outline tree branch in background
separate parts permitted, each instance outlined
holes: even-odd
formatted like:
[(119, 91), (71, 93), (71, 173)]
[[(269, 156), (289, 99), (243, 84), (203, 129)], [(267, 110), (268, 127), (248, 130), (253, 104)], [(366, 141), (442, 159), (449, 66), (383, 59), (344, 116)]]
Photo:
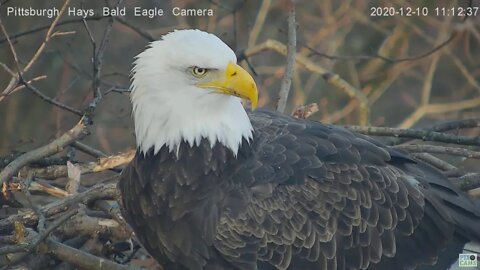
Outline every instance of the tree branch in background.
[(262, 28), (263, 28), (265, 20), (270, 9), (271, 4), (271, 0), (263, 0), (256, 17), (256, 19), (252, 29), (250, 32), (247, 47), (251, 47), (255, 45), (258, 37)]
[(301, 44), (301, 46), (306, 48), (312, 53), (310, 54), (326, 58), (332, 60), (365, 60), (377, 58), (382, 60), (390, 64), (395, 64), (403, 62), (420, 60), (430, 56), (441, 50), (444, 47), (451, 43), (456, 36), (457, 32), (453, 32), (448, 39), (447, 39), (440, 44), (429, 50), (423, 53), (413, 56), (401, 58), (392, 58), (378, 54), (372, 55), (332, 55), (318, 51), (311, 47), (306, 44)]
[[(10, 85), (6, 87), (2, 93), (0, 95), (0, 101), (1, 101), (6, 97), (16, 92), (17, 91), (22, 89), (26, 87), (25, 85), (18, 85), (17, 74), (13, 74), (12, 78), (15, 80), (11, 80), (11, 82), (15, 82), (16, 81), (17, 86), (15, 87), (10, 87)], [(45, 75), (40, 75), (42, 76), (38, 76), (28, 81), (27, 83), (30, 84), (33, 82), (46, 79), (48, 77)]]
[(43, 100), (47, 102), (60, 108), (73, 113), (79, 116), (82, 116), (83, 114), (82, 112), (76, 109), (57, 101), (49, 97), (43, 93), (35, 87), (27, 82), (23, 77), (22, 75), (19, 75), (19, 83), (26, 87), (29, 90), (34, 94), (41, 98)]
[[(297, 55), (295, 59), (297, 64), (298, 64), (310, 72), (318, 74), (322, 76), (324, 80), (336, 88), (344, 92), (349, 96), (358, 100), (360, 104), (360, 123), (365, 126), (369, 121), (369, 105), (367, 97), (359, 90), (354, 87), (338, 75), (315, 63), (308, 58), (302, 55)], [(267, 40), (246, 50), (243, 55), (247, 58), (267, 50), (272, 50), (286, 56), (288, 51), (286, 46), (277, 40), (267, 39)]]
[[(104, 53), (106, 48), (109, 41), (111, 31), (115, 20), (113, 16), (111, 16), (102, 36), (102, 39), (97, 49), (97, 44), (85, 20), (83, 22), (90, 38), (93, 48), (93, 78), (92, 82), (93, 98), (88, 106), (85, 111), (88, 116), (91, 117), (97, 105), (102, 99), (102, 94), (100, 89), (101, 81), (101, 75), (103, 60)], [(116, 6), (119, 7), (124, 0), (118, 0)]]
[(68, 4), (69, 4), (70, 0), (66, 0), (59, 13), (50, 26), (45, 37), (43, 42), (36, 51), (33, 56), (25, 67), (26, 68), (22, 68), (15, 50), (3, 23), (0, 17), (0, 26), (2, 31), (5, 36), (10, 48), (17, 70), (18, 74), (12, 77), (7, 87), (3, 92), (6, 93), (10, 93), (20, 84), (45, 101), (66, 110), (76, 114), (82, 116), (81, 112), (77, 110), (48, 97), (39, 90), (30, 84), (29, 81), (24, 79), (23, 74), (29, 70), (34, 64), (38, 58), (43, 52), (47, 44), (51, 38), (55, 36), (56, 33), (52, 32), (56, 24), (66, 9)]
[(28, 71), (33, 65), (37, 60), (40, 55), (42, 54), (51, 38), (55, 35), (53, 31), (56, 26), (58, 22), (69, 5), (70, 1), (71, 0), (65, 0), (65, 1), (60, 10), (47, 31), (43, 42), (36, 51), (35, 53), (23, 70), (19, 70), (20, 73), (24, 73)]
[(279, 97), (277, 103), (277, 111), (284, 112), (285, 110), (287, 101), (291, 86), (293, 71), (295, 65), (296, 51), (296, 37), (295, 4), (295, 0), (290, 0), (291, 9), (290, 10), (287, 21), (288, 21), (288, 32), (287, 55), (286, 57), (287, 61), (285, 71), (281, 85), (279, 93)]
[[(7, 42), (9, 38), (11, 41), (15, 41), (17, 39), (21, 37), (27, 36), (41, 31), (50, 29), (51, 25), (52, 24), (47, 24), (49, 25), (44, 25), (37, 27), (24, 31), (9, 35), (7, 39), (7, 36), (2, 39), (0, 39), (0, 44)], [(57, 23), (57, 26), (72, 24), (82, 22), (84, 18), (78, 18), (74, 19), (70, 19), (62, 21)], [(96, 21), (109, 17), (99, 16), (91, 16), (93, 17), (89, 17), (85, 18), (85, 20), (90, 21)]]
[(363, 126), (352, 126), (354, 125), (345, 127), (351, 130), (363, 134), (377, 136), (386, 136), (407, 138), (418, 139), (425, 141), (431, 141), (464, 145), (469, 145), (480, 146), (480, 138), (476, 137), (469, 137), (457, 135), (443, 133), (419, 129), (404, 129), (398, 128)]

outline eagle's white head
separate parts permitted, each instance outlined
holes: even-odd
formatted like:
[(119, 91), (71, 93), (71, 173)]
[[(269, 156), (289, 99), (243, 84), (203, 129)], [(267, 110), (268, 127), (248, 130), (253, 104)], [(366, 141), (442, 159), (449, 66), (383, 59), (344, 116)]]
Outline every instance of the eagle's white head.
[(251, 100), (252, 108), (256, 106), (258, 95), (254, 80), (246, 71), (236, 64), (236, 57), (233, 51), (216, 36), (199, 30), (179, 30), (164, 35), (161, 40), (150, 43), (148, 48), (137, 56), (132, 74), (131, 99), (133, 106), (133, 112), (137, 145), (140, 150), (145, 153), (153, 147), (155, 154), (165, 145), (172, 151), (176, 151), (183, 140), (192, 146), (199, 143), (202, 138), (207, 138), (212, 146), (216, 143), (220, 143), (232, 150), (235, 155), (244, 138), (248, 140), (252, 139), (252, 126), (239, 98), (245, 98)]

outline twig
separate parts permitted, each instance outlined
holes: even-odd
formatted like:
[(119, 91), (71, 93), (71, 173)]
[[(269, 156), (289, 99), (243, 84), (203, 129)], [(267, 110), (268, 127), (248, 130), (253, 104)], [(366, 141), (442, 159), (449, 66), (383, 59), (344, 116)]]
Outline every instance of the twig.
[(116, 239), (127, 239), (131, 237), (129, 231), (124, 230), (116, 220), (105, 218), (98, 218), (89, 216), (85, 213), (84, 209), (80, 209), (79, 213), (74, 217), (66, 222), (57, 229), (63, 235), (67, 237), (71, 237), (81, 235), (90, 235), (90, 236), (99, 234), (102, 235), (107, 235)]
[(458, 181), (454, 181), (454, 184), (460, 188), (461, 190), (466, 191), (472, 190), (478, 188), (480, 188), (480, 174), (478, 173), (469, 173), (467, 174), (462, 176), (458, 178)]
[(5, 35), (15, 62), (17, 69), (18, 75), (12, 78), (7, 88), (2, 92), (11, 92), (10, 87), (14, 87), (20, 84), (24, 86), (29, 90), (47, 102), (66, 110), (74, 113), (80, 116), (82, 116), (81, 112), (77, 110), (50, 98), (44, 94), (39, 90), (33, 86), (26, 80), (23, 78), (23, 74), (29, 70), (44, 50), (48, 42), (52, 36), (54, 36), (53, 30), (56, 24), (66, 9), (68, 4), (69, 4), (70, 0), (66, 0), (59, 13), (51, 25), (49, 29), (41, 46), (37, 50), (26, 66), (26, 67), (22, 69), (19, 62), (16, 52), (0, 17), (0, 23), (1, 29), (4, 34)]
[[(16, 81), (17, 86), (15, 87), (6, 87), (4, 91), (0, 94), (0, 101), (1, 101), (6, 97), (26, 87), (23, 85), (19, 85), (18, 87), (18, 78), (16, 74), (15, 73)], [(38, 76), (28, 81), (29, 85), (30, 84), (33, 82), (45, 79), (48, 77), (45, 75), (40, 75), (42, 76)]]
[[(18, 38), (32, 34), (41, 31), (49, 29), (51, 26), (51, 24), (47, 24), (49, 25), (44, 25), (24, 31), (13, 34), (11, 34), (8, 38), (12, 40), (13, 41), (17, 39)], [(65, 25), (74, 23), (78, 23), (83, 21), (83, 17), (79, 18), (66, 20), (57, 23), (57, 26)], [(99, 16), (94, 16), (92, 17), (87, 17), (86, 20), (90, 21), (94, 20), (95, 21), (103, 19), (109, 17)], [(7, 37), (0, 39), (0, 44), (7, 42)]]
[[(92, 84), (93, 96), (93, 100), (89, 104), (85, 111), (88, 116), (91, 117), (96, 107), (102, 98), (102, 94), (100, 89), (101, 81), (101, 75), (103, 60), (103, 56), (106, 48), (109, 41), (111, 30), (115, 21), (113, 15), (109, 20), (104, 32), (103, 37), (98, 47), (87, 25), (86, 21), (83, 22), (89, 35), (92, 43), (93, 49), (93, 77)], [(123, 0), (118, 0), (116, 6), (119, 7)]]
[(438, 132), (442, 132), (461, 129), (471, 128), (480, 127), (480, 119), (474, 119), (476, 118), (472, 119), (466, 119), (450, 121), (434, 125), (428, 129), (434, 131)]
[(423, 145), (413, 144), (409, 145), (398, 145), (394, 147), (406, 150), (410, 152), (423, 152), (441, 154), (445, 154), (465, 157), (469, 158), (480, 159), (480, 152), (472, 151), (468, 149), (453, 147), (449, 147), (434, 145)]
[(57, 101), (47, 96), (38, 89), (29, 83), (20, 75), (19, 76), (19, 84), (23, 85), (29, 90), (33, 93), (38, 96), (43, 100), (47, 102), (65, 110), (73, 113), (79, 116), (82, 116), (83, 114), (82, 112), (76, 109)]
[(53, 30), (56, 26), (59, 20), (60, 19), (67, 8), (70, 2), (70, 0), (66, 0), (58, 13), (58, 14), (48, 29), (43, 42), (40, 46), (36, 51), (34, 55), (30, 60), (23, 70), (19, 70), (19, 72), (23, 73), (28, 71), (33, 65), (44, 50), (47, 44), (52, 36), (53, 32)]
[(78, 141), (74, 141), (71, 146), (85, 153), (97, 158), (102, 157), (107, 157), (107, 155), (103, 152), (87, 145), (82, 143)]
[(0, 249), (0, 254), (5, 254), (23, 252), (29, 252), (48, 237), (50, 233), (62, 224), (71, 217), (77, 213), (77, 209), (73, 209), (63, 214), (57, 219), (45, 230), (39, 233), (32, 239), (26, 243), (18, 243), (13, 246), (8, 246)]
[[(21, 72), (22, 70), (19, 64), (18, 55), (17, 57), (16, 51), (11, 41), (4, 25), (0, 16), (0, 25), (2, 32), (5, 36), (5, 38), (7, 41), (15, 63), (17, 68), (17, 72)], [(18, 79), (18, 78), (19, 77), (15, 78)]]
[(50, 195), (55, 197), (62, 198), (68, 196), (68, 192), (64, 190), (46, 183), (44, 180), (42, 183), (40, 179), (36, 179), (36, 181), (32, 182), (30, 186), (30, 190), (33, 191), (42, 192)]
[(81, 203), (86, 204), (93, 200), (104, 199), (119, 199), (119, 193), (116, 186), (116, 183), (112, 183), (108, 184), (102, 183), (103, 184), (98, 184), (91, 188), (74, 196), (70, 196), (65, 198), (61, 200), (56, 201), (43, 207), (43, 210), (46, 216), (48, 217), (61, 212), (67, 208), (75, 204)]
[[(45, 157), (34, 161), (30, 164), (34, 165), (38, 167), (42, 167), (54, 165), (64, 165), (68, 159), (67, 157)], [(18, 157), (25, 153), (23, 152), (19, 153), (13, 153), (9, 155), (1, 157), (0, 158), (0, 168), (3, 168)]]
[(454, 166), (430, 154), (426, 153), (414, 153), (413, 156), (420, 159), (429, 164), (443, 171), (453, 171), (458, 169)]
[(110, 215), (121, 227), (122, 229), (125, 233), (130, 233), (131, 235), (131, 231), (130, 227), (123, 217), (117, 203), (116, 206), (118, 207), (113, 207), (108, 201), (104, 200), (97, 200), (95, 203), (95, 207)]
[[(63, 198), (69, 195), (66, 191), (59, 188), (51, 185), (40, 179), (34, 179), (36, 180), (31, 182), (28, 188), (28, 191), (31, 191), (42, 192), (58, 198)], [(17, 182), (19, 181), (17, 177), (12, 177), (13, 181), (8, 183), (7, 188), (6, 186), (7, 191), (12, 191), (16, 190), (25, 191), (26, 187), (21, 187), (23, 186)], [(36, 211), (37, 213), (38, 215), (38, 211)], [(34, 209), (33, 207), (30, 208)]]
[(288, 97), (291, 86), (293, 70), (294, 69), (296, 52), (296, 38), (295, 5), (295, 0), (291, 0), (291, 8), (288, 17), (288, 33), (287, 56), (286, 55), (287, 61), (286, 65), (285, 72), (281, 85), (279, 93), (279, 98), (277, 104), (277, 111), (284, 112), (285, 110)]
[[(126, 164), (131, 161), (135, 154), (135, 150), (131, 150), (117, 155), (101, 158), (96, 162), (92, 162), (81, 164), (77, 164), (82, 174), (92, 173), (99, 172), (112, 169), (117, 168)], [(68, 175), (68, 171), (67, 166), (63, 165), (54, 165), (44, 168), (34, 168), (30, 169), (36, 177), (40, 177), (46, 179), (55, 179), (61, 177), (65, 177)]]
[(396, 64), (409, 61), (416, 61), (430, 56), (441, 50), (441, 49), (449, 44), (455, 38), (457, 33), (455, 32), (450, 35), (450, 37), (445, 40), (438, 45), (431, 49), (423, 53), (413, 56), (401, 58), (391, 58), (384, 56), (380, 54), (370, 55), (331, 55), (326, 53), (320, 52), (309, 46), (305, 44), (302, 44), (302, 47), (304, 47), (310, 51), (311, 55), (315, 55), (326, 58), (332, 60), (368, 60), (376, 58), (380, 59), (389, 64)]
[(0, 173), (0, 185), (10, 179), (19, 169), (28, 164), (34, 161), (61, 151), (64, 147), (87, 134), (87, 128), (82, 118), (74, 127), (55, 140), (46, 145), (26, 153), (17, 158), (13, 161), (8, 164)]
[[(455, 130), (457, 131), (461, 129), (464, 129), (480, 127), (480, 119), (474, 118), (470, 119), (466, 119), (449, 121), (433, 125), (434, 126), (432, 126), (425, 129), (429, 131), (441, 132), (445, 132)], [(400, 139), (394, 140), (393, 144), (396, 145), (406, 143), (412, 140), (403, 138), (404, 139)]]
[(42, 232), (45, 230), (45, 222), (46, 218), (43, 214), (38, 206), (32, 202), (31, 195), (29, 189), (33, 180), (33, 176), (31, 172), (30, 171), (27, 177), (28, 178), (22, 179), (21, 185), (23, 185), (22, 190), (25, 195), (26, 195), (26, 199), (28, 203), (30, 208), (34, 210), (38, 217), (37, 231)]
[[(92, 201), (100, 199), (118, 199), (119, 193), (115, 183), (102, 183), (96, 185), (85, 191), (53, 202), (42, 207), (42, 211), (47, 218), (64, 211), (72, 206), (80, 203), (87, 204)], [(8, 231), (13, 229), (13, 225), (17, 222), (30, 226), (34, 224), (38, 221), (38, 217), (33, 210), (28, 210), (18, 214), (12, 215), (7, 218), (0, 220), (0, 232)]]
[(58, 242), (48, 237), (45, 242), (46, 243), (40, 245), (40, 252), (52, 254), (54, 256), (63, 261), (65, 261), (84, 269), (111, 270), (139, 270), (143, 268), (128, 265), (124, 265), (118, 264), (107, 259), (101, 258), (87, 253), (83, 251), (79, 250)]
[(475, 145), (480, 146), (480, 138), (469, 137), (465, 136), (460, 136), (425, 130), (419, 129), (403, 129), (399, 128), (379, 127), (352, 126), (351, 126), (346, 126), (346, 128), (359, 133), (370, 135), (379, 136), (383, 136), (402, 137), (407, 138), (420, 139), (424, 141), (433, 141), (447, 143), (466, 145)]

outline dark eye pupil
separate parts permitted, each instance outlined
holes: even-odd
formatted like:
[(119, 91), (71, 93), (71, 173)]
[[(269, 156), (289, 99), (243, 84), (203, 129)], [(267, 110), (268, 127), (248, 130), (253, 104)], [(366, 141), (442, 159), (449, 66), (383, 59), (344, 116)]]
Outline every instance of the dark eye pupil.
[(197, 68), (196, 72), (197, 70), (197, 73), (201, 74), (205, 72), (205, 69), (203, 68)]

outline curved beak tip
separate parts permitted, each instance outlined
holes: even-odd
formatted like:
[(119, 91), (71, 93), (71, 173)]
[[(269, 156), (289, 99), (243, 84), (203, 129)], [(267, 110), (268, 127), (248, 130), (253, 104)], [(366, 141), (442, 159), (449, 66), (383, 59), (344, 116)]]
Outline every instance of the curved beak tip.
[(223, 94), (236, 96), (250, 101), (252, 110), (256, 108), (258, 100), (258, 92), (256, 84), (252, 76), (244, 69), (240, 66), (232, 62), (228, 64), (224, 74), (221, 79), (197, 84), (197, 86), (204, 88), (210, 89), (214, 89), (218, 92)]

